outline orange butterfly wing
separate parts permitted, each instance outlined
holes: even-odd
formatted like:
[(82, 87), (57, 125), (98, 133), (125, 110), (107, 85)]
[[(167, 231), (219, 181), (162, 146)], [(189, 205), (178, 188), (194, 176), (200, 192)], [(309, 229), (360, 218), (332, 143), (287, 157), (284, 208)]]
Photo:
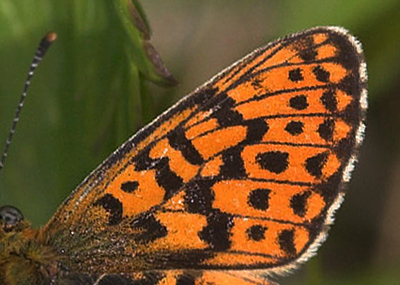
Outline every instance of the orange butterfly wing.
[(266, 284), (265, 275), (285, 272), (311, 257), (325, 237), (334, 212), (341, 202), (362, 138), (366, 107), (366, 71), (360, 44), (342, 28), (320, 27), (284, 38), (255, 51), (233, 65), (187, 96), (131, 138), (86, 178), (63, 204), (42, 231), (49, 239), (48, 243), (59, 252), (63, 265), (73, 272), (86, 272), (99, 275), (103, 273), (124, 273), (136, 280), (152, 280), (153, 284), (179, 284), (179, 278), (189, 278), (193, 284), (220, 283), (217, 279), (230, 281), (230, 284)]

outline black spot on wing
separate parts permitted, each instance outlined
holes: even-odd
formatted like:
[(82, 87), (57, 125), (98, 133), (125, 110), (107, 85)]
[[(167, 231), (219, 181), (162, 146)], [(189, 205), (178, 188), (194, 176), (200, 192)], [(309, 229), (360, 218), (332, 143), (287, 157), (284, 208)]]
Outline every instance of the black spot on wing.
[(262, 83), (262, 80), (259, 78), (255, 77), (254, 79), (250, 81), (250, 83), (255, 90), (262, 89), (264, 88), (261, 83)]
[(147, 170), (155, 168), (155, 167), (157, 160), (152, 159), (149, 155), (151, 148), (149, 148), (147, 149), (142, 151), (134, 158), (135, 164), (135, 169), (136, 171), (140, 171)]
[(330, 119), (326, 119), (323, 123), (320, 124), (317, 131), (322, 139), (323, 139), (328, 142), (333, 140), (333, 137), (335, 124), (334, 120)]
[(157, 239), (165, 237), (168, 233), (167, 228), (158, 221), (153, 214), (146, 213), (134, 219), (131, 224), (131, 229), (138, 231), (138, 234), (134, 237), (137, 242), (142, 243), (146, 243), (155, 241)]
[(259, 153), (256, 157), (256, 161), (262, 169), (264, 169), (277, 174), (284, 172), (288, 167), (289, 163), (288, 161), (289, 155), (288, 153), (279, 151), (268, 151), (270, 152)]
[(307, 97), (304, 95), (297, 95), (291, 98), (290, 98), (289, 102), (289, 106), (294, 109), (297, 110), (302, 110), (306, 109), (309, 105), (307, 101)]
[(215, 180), (201, 179), (195, 180), (188, 183), (185, 190), (184, 200), (187, 211), (191, 213), (207, 214), (211, 212), (212, 208), (212, 203), (214, 200), (214, 194), (211, 188), (215, 182)]
[(168, 135), (169, 144), (175, 149), (181, 152), (184, 158), (190, 163), (194, 165), (200, 165), (204, 162), (202, 157), (195, 147), (193, 145), (190, 140), (187, 139), (184, 132), (182, 128), (179, 127), (176, 129)]
[(302, 133), (303, 133), (303, 131), (304, 123), (300, 121), (292, 121), (288, 123), (285, 128), (285, 131), (294, 136), (298, 135)]
[(337, 111), (337, 100), (335, 96), (335, 91), (333, 90), (326, 90), (321, 97), (321, 101), (327, 111), (333, 112)]
[(305, 192), (297, 194), (292, 197), (290, 201), (290, 206), (293, 210), (294, 214), (295, 214), (300, 217), (304, 217), (307, 211), (308, 204), (307, 202), (308, 198), (312, 195), (311, 191), (305, 191)]
[(126, 181), (121, 184), (121, 190), (127, 193), (132, 193), (136, 190), (138, 189), (139, 183), (136, 181)]
[(357, 101), (353, 98), (352, 102), (348, 105), (346, 107), (344, 111), (342, 112), (341, 117), (347, 124), (351, 126), (355, 129), (357, 129), (361, 121), (365, 115), (365, 113), (360, 107), (360, 105), (358, 101)]
[(220, 175), (225, 179), (229, 178), (233, 178), (237, 179), (242, 177), (246, 177), (246, 172), (241, 154), (242, 148), (237, 146), (226, 150), (222, 153), (222, 157), (223, 163), (220, 168)]
[(282, 251), (289, 255), (294, 255), (296, 254), (296, 250), (294, 240), (294, 230), (283, 230), (279, 233), (278, 238), (278, 243)]
[(94, 204), (96, 206), (100, 206), (104, 208), (109, 214), (109, 219), (108, 224), (111, 225), (115, 225), (119, 224), (122, 220), (123, 207), (121, 202), (111, 194), (105, 194), (105, 195), (98, 199)]
[(318, 65), (314, 67), (312, 71), (316, 77), (316, 78), (318, 81), (326, 83), (329, 82), (330, 78), (330, 72), (329, 72), (322, 67), (323, 66)]
[(296, 51), (301, 59), (307, 62), (315, 60), (317, 55), (314, 39), (313, 39), (312, 35), (302, 35), (301, 38), (296, 38), (295, 42), (293, 43), (293, 47)]
[(233, 220), (231, 216), (227, 214), (217, 211), (207, 216), (207, 224), (198, 235), (204, 241), (214, 250), (221, 251), (229, 249), (231, 244), (230, 238), (231, 234), (230, 231), (233, 226)]
[(174, 194), (176, 190), (180, 189), (183, 184), (183, 179), (171, 170), (168, 157), (164, 157), (156, 159), (152, 159), (149, 155), (150, 149), (142, 151), (139, 155), (135, 157), (135, 170), (140, 171), (152, 169), (156, 169), (156, 173), (155, 178), (159, 186), (160, 186), (166, 191), (164, 199), (168, 199)]
[(222, 93), (217, 96), (218, 98), (219, 104), (212, 106), (213, 112), (211, 113), (211, 117), (217, 119), (218, 123), (221, 127), (225, 127), (238, 125), (242, 125), (243, 123), (243, 118), (241, 114), (237, 111), (233, 109), (235, 103), (234, 99), (231, 98), (224, 93)]
[(205, 105), (206, 102), (210, 100), (217, 94), (218, 90), (215, 88), (208, 87), (206, 88), (202, 88), (201, 90), (197, 91), (195, 95), (192, 97), (190, 98), (192, 99), (194, 104), (197, 105)]
[(256, 241), (260, 241), (265, 239), (265, 233), (267, 229), (266, 227), (259, 225), (254, 225), (247, 229), (246, 232), (247, 238), (250, 240)]
[(165, 195), (164, 199), (166, 200), (173, 196), (174, 195), (176, 191), (182, 187), (183, 183), (183, 179), (170, 169), (169, 163), (169, 159), (166, 157), (164, 157), (158, 161), (156, 169), (157, 169), (155, 177), (157, 182), (165, 191)]
[(327, 180), (320, 184), (316, 186), (315, 191), (323, 197), (325, 204), (330, 205), (334, 202), (337, 197), (338, 193), (339, 192), (344, 190), (339, 188), (341, 187), (339, 186), (342, 182), (342, 174), (338, 172), (336, 172), (327, 179)]
[(314, 61), (316, 59), (317, 55), (317, 51), (316, 51), (313, 39), (311, 37), (307, 37), (303, 42), (304, 44), (298, 47), (298, 54), (302, 60), (303, 60), (306, 62)]
[(258, 189), (252, 190), (249, 194), (247, 204), (251, 207), (258, 210), (262, 210), (264, 211), (268, 209), (269, 207), (269, 196), (271, 192), (271, 190), (269, 189), (265, 189), (261, 188), (263, 189)]
[(305, 166), (308, 173), (312, 175), (317, 178), (320, 178), (322, 175), (322, 170), (327, 161), (329, 154), (328, 152), (324, 152), (316, 155), (312, 157), (307, 158)]
[(257, 119), (249, 120), (244, 123), (244, 125), (248, 127), (247, 128), (246, 138), (243, 143), (245, 144), (249, 144), (253, 143), (260, 142), (269, 129), (269, 127), (265, 119), (259, 118)]
[(338, 143), (334, 146), (334, 152), (337, 157), (340, 161), (348, 161), (352, 153), (354, 147), (355, 141), (355, 139), (353, 138), (346, 138), (344, 139), (343, 139)]
[(294, 68), (296, 69), (289, 70), (288, 77), (289, 80), (293, 82), (299, 82), (304, 80), (304, 79), (301, 68)]

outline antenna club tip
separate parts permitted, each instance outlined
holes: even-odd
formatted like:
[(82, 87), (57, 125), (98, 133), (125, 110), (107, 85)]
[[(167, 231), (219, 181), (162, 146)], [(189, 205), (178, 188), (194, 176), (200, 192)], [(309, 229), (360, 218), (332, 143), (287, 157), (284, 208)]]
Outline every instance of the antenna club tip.
[(54, 32), (48, 32), (45, 37), (46, 41), (50, 42), (54, 42), (57, 38), (57, 34)]

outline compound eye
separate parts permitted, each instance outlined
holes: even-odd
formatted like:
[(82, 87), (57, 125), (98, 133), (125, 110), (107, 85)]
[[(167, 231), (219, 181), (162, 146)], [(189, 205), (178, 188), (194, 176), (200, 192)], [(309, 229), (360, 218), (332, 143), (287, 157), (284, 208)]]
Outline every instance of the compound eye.
[(0, 209), (0, 223), (5, 231), (9, 231), (18, 223), (24, 219), (23, 214), (15, 207), (7, 205), (8, 206), (1, 206)]

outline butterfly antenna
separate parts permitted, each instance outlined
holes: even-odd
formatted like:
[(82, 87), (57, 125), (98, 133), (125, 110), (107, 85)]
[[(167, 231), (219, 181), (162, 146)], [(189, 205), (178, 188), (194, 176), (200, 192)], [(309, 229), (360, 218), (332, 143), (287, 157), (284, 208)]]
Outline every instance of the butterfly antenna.
[(42, 60), (48, 49), (55, 40), (56, 40), (57, 36), (55, 32), (49, 32), (41, 41), (37, 49), (33, 60), (30, 66), (28, 73), (21, 96), (19, 102), (18, 106), (16, 109), (15, 115), (7, 138), (4, 149), (3, 154), (0, 161), (0, 174), (4, 166), (4, 165), (12, 139), (16, 129), (17, 124), (19, 120), (20, 114), (24, 104), (31, 81), (35, 71)]

